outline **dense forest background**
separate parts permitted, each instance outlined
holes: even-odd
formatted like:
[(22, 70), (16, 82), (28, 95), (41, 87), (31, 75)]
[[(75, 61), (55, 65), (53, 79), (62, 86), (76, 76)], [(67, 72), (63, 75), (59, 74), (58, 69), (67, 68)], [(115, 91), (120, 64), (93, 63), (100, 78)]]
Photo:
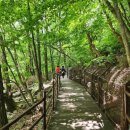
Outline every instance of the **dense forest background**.
[[(29, 86), (30, 82), (34, 81), (38, 83), (37, 88), (38, 93), (43, 87), (43, 82), (51, 79), (51, 75), (54, 73), (56, 65), (64, 65), (66, 68), (78, 65), (85, 66), (95, 64), (101, 65), (110, 63), (113, 64), (118, 64), (124, 67), (130, 67), (130, 0), (45, 0), (0, 0), (0, 64), (2, 69), (2, 73), (4, 88), (1, 88), (1, 95), (3, 90), (4, 89), (5, 99), (8, 103), (11, 102), (11, 107), (7, 105), (9, 110), (8, 111), (12, 112), (16, 107), (12, 96), (15, 91), (20, 91), (22, 97), (27, 106), (31, 106), (35, 102), (34, 93), (30, 92)], [(3, 119), (6, 121), (0, 121), (0, 127), (7, 122), (7, 119)], [(3, 112), (3, 107), (0, 111)], [(0, 103), (0, 107), (2, 106)]]

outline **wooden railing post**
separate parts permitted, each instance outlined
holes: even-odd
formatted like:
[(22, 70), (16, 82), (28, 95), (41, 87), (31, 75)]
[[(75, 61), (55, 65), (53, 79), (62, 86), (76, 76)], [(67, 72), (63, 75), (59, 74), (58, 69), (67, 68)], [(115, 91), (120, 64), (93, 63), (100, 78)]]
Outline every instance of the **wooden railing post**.
[(98, 77), (98, 104), (100, 108), (102, 106), (100, 105), (104, 102), (100, 102), (103, 100), (100, 98), (104, 98), (102, 96), (102, 90), (101, 92), (103, 84), (103, 79), (102, 81), (101, 77)]
[(99, 76), (98, 79), (98, 106), (100, 106), (100, 94), (101, 90), (100, 92), (101, 86), (101, 80)]
[(57, 81), (57, 97), (58, 97), (59, 85), (59, 76), (58, 74), (56, 79)]
[(53, 75), (53, 109), (54, 111), (55, 103), (55, 81), (54, 81), (55, 79), (55, 75)]
[(121, 124), (121, 129), (124, 130), (128, 130), (127, 127), (128, 129), (127, 125), (126, 114), (126, 92), (125, 94), (126, 90), (126, 86), (125, 86), (121, 89), (122, 93), (121, 91), (122, 95), (122, 103), (123, 101), (122, 105), (121, 116), (121, 123), (120, 126)]
[(94, 81), (92, 80), (94, 80), (93, 76), (95, 75), (92, 73), (91, 78), (91, 95), (94, 99)]
[(85, 86), (85, 81), (86, 73), (86, 69), (83, 73), (83, 83)]
[(44, 130), (46, 130), (46, 91), (44, 91), (44, 98), (43, 107), (44, 111), (43, 109), (44, 113), (43, 119), (44, 121)]
[(123, 123), (120, 125), (122, 125), (122, 129), (125, 130), (129, 130), (130, 128), (130, 113), (129, 109), (130, 103), (130, 80), (125, 86), (123, 89), (123, 115), (122, 113), (123, 117)]
[(61, 78), (59, 74), (59, 91), (61, 86), (61, 82), (60, 78)]

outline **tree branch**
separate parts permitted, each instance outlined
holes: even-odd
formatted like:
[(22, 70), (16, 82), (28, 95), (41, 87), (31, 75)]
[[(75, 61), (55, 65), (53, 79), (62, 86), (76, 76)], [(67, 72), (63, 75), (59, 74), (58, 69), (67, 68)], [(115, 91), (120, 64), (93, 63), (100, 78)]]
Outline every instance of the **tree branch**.
[(120, 3), (120, 6), (123, 12), (123, 15), (122, 13), (124, 20), (125, 18), (126, 23), (129, 28), (130, 24), (130, 23), (126, 13), (126, 11), (122, 3)]
[(78, 64), (76, 60), (73, 59), (62, 50), (59, 50), (55, 47), (51, 45), (46, 45), (49, 47), (63, 54), (75, 63)]
[(108, 0), (105, 0), (105, 2), (109, 9), (112, 13), (112, 15), (113, 13), (116, 18), (117, 18), (116, 12), (114, 8)]

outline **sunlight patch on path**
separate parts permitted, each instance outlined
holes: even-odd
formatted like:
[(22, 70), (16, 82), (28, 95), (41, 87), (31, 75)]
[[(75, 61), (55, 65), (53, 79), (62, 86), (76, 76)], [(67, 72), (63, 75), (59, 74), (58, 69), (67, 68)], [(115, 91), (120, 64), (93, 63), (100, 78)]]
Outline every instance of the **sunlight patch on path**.
[[(85, 121), (81, 119), (75, 119), (75, 121), (74, 119), (72, 123), (60, 123), (61, 125), (68, 126), (73, 129), (79, 128), (79, 127), (83, 129), (81, 130), (93, 130), (91, 129), (95, 130), (98, 130), (102, 128), (103, 128), (104, 124), (102, 120), (102, 122), (99, 122), (91, 120)], [(69, 120), (68, 122), (70, 122)]]

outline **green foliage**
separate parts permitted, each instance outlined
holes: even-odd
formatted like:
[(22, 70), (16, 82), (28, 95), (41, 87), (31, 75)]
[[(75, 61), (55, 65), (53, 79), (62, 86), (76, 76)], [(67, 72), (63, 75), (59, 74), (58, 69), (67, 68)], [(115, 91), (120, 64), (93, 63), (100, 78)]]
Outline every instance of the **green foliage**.
[(107, 56), (101, 56), (90, 61), (92, 62), (90, 62), (91, 64), (102, 65), (100, 66), (105, 65), (105, 63), (107, 63), (116, 64), (115, 57), (115, 56), (111, 54)]
[[(4, 38), (4, 46), (10, 48), (15, 58), (14, 48), (16, 50), (16, 54), (18, 58), (16, 59), (19, 65), (20, 71), (27, 79), (30, 75), (29, 70), (27, 70), (27, 66), (31, 66), (30, 59), (33, 57), (32, 38), (30, 30), (33, 30), (34, 34), (34, 39), (36, 43), (36, 48), (38, 43), (37, 38), (37, 27), (39, 31), (39, 39), (41, 48), (42, 66), (42, 70), (44, 73), (44, 45), (47, 45), (48, 49), (48, 60), (49, 65), (48, 66), (50, 72), (51, 70), (51, 59), (50, 48), (52, 51), (54, 64), (56, 64), (60, 56), (60, 50), (61, 52), (61, 59), (60, 64), (63, 65), (64, 63), (64, 53), (68, 55), (67, 60), (67, 64), (75, 65), (76, 63), (89, 64), (93, 62), (101, 63), (105, 61), (113, 62), (115, 55), (124, 54), (123, 48), (118, 41), (117, 36), (113, 33), (103, 12), (103, 10), (98, 0), (93, 1), (91, 0), (84, 0), (80, 1), (78, 0), (74, 1), (58, 0), (48, 0), (44, 1), (40, 0), (29, 1), (30, 7), (30, 15), (29, 12), (28, 5), (27, 1), (23, 0), (17, 0), (12, 3), (10, 0), (0, 1), (0, 30), (1, 34)], [(97, 58), (94, 57), (90, 49), (86, 33), (88, 32), (91, 33), (93, 42), (98, 50), (101, 54), (101, 56)], [(108, 9), (107, 11), (110, 16), (113, 25), (116, 31), (119, 32), (119, 28), (117, 22), (110, 13)], [(11, 55), (6, 51), (8, 61), (16, 76), (15, 68), (10, 56)], [(122, 2), (124, 6), (128, 9), (126, 2)], [(29, 47), (31, 52), (31, 58), (29, 54)], [(73, 59), (77, 62), (75, 62), (70, 59)]]

